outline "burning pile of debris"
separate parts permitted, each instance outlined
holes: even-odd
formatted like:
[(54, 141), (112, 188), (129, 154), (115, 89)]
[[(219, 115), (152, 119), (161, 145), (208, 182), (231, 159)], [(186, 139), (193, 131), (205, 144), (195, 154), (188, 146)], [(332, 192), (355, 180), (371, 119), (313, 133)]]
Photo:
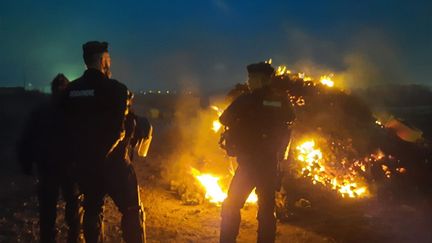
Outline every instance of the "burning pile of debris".
[(418, 129), (412, 128), (397, 119), (384, 120), (382, 116), (372, 113), (368, 106), (363, 100), (338, 88), (332, 80), (333, 74), (323, 76), (319, 79), (315, 80), (302, 73), (291, 73), (284, 67), (279, 67), (275, 82), (275, 87), (287, 91), (296, 109), (297, 121), (294, 128), (289, 158), (283, 165), (285, 178), (283, 184), (282, 194), (278, 196), (278, 214), (279, 218), (289, 217), (289, 211), (294, 211), (320, 204), (332, 204), (326, 202), (345, 201), (349, 199), (360, 202), (365, 198), (378, 197), (385, 200), (409, 200), (414, 196), (420, 196), (431, 191), (427, 186), (430, 182), (431, 166), (429, 162), (432, 152), (430, 142), (423, 138)]
[[(283, 202), (278, 204), (289, 207), (301, 201), (309, 205), (316, 200), (339, 200), (368, 198), (376, 195), (393, 197), (395, 193), (413, 189), (422, 190), (429, 180), (428, 175), (430, 171), (428, 160), (430, 154), (429, 143), (424, 139), (408, 142), (400, 138), (392, 128), (383, 126), (372, 113), (368, 106), (360, 99), (338, 88), (333, 79), (333, 74), (324, 75), (315, 80), (303, 73), (295, 73), (280, 65), (277, 69), (273, 84), (275, 88), (286, 91), (295, 107), (297, 119), (294, 127), (287, 160), (281, 162), (284, 178), (282, 185), (285, 192), (278, 196)], [(235, 167), (235, 159), (226, 156), (217, 143), (222, 127), (218, 122), (218, 118), (228, 103), (200, 110), (194, 119), (177, 119), (179, 125), (194, 129), (185, 131), (184, 137), (188, 138), (172, 159), (176, 161), (170, 171), (175, 171), (176, 178), (171, 180), (171, 189), (177, 192), (185, 204), (196, 204), (205, 201), (219, 205), (226, 196), (226, 192)], [(245, 85), (239, 84), (228, 94), (228, 102), (246, 90)], [(251, 203), (256, 203), (256, 196), (253, 192), (247, 200)]]

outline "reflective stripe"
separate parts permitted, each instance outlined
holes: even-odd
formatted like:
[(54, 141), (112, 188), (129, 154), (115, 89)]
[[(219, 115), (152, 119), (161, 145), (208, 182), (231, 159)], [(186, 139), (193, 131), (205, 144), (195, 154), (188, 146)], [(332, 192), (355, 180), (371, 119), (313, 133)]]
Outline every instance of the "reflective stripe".
[(282, 103), (279, 101), (271, 101), (263, 100), (263, 105), (265, 106), (280, 107), (282, 106)]
[(87, 97), (94, 96), (94, 89), (91, 89), (87, 90), (74, 90), (70, 91), (69, 96), (70, 97)]

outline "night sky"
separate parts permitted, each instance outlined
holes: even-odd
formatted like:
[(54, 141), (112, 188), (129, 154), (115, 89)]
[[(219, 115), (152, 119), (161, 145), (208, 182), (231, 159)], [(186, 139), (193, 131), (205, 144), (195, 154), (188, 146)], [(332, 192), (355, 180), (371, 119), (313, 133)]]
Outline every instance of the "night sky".
[(246, 79), (245, 65), (272, 58), (275, 65), (286, 64), (294, 70), (317, 74), (333, 72), (343, 78), (345, 86), (354, 87), (380, 83), (413, 83), (432, 84), (432, 1), (373, 0), (357, 1), (253, 1), (203, 0), (189, 1), (185, 0), (131, 1), (63, 1), (0, 0), (0, 86), (21, 86), (25, 82), (32, 83), (34, 87), (45, 87), (57, 73), (62, 72), (70, 79), (77, 78), (84, 70), (81, 45), (88, 40), (104, 40), (109, 42), (112, 61), (113, 77), (123, 82), (133, 90), (146, 89), (195, 89), (207, 91), (223, 89)]

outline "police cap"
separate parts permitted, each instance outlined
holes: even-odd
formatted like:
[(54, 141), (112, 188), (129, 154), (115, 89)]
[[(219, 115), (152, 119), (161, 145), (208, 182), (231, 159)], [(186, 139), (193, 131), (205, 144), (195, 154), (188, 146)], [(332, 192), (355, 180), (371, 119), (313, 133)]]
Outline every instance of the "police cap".
[(92, 41), (86, 42), (88, 43), (83, 44), (83, 56), (86, 57), (96, 54), (105, 53), (103, 52), (108, 52), (108, 43), (106, 42)]
[(261, 62), (260, 63), (256, 63), (248, 65), (247, 67), (248, 73), (263, 73), (269, 75), (273, 74), (274, 73), (274, 69), (269, 63)]

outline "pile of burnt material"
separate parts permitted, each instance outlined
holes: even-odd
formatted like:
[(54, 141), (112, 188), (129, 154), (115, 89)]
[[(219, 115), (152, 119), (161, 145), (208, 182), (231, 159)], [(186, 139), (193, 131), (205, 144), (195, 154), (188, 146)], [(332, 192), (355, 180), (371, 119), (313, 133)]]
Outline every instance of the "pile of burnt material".
[[(360, 180), (366, 184), (370, 196), (378, 196), (386, 199), (403, 198), (410, 198), (413, 194), (422, 195), (430, 190), (429, 185), (432, 172), (430, 160), (432, 154), (430, 143), (420, 135), (417, 129), (413, 128), (401, 121), (378, 121), (365, 101), (342, 90), (319, 83), (304, 80), (295, 75), (283, 75), (276, 78), (275, 87), (286, 92), (290, 95), (296, 110), (297, 120), (295, 124), (292, 145), (290, 162), (292, 166), (298, 158), (298, 146), (310, 135), (322, 152), (322, 166), (326, 171), (330, 170), (330, 179), (339, 178), (336, 174), (341, 171), (355, 177), (353, 181)], [(326, 183), (321, 183), (312, 177), (312, 186), (326, 186)], [(288, 180), (287, 187), (293, 188), (292, 180)], [(329, 181), (330, 189), (338, 189)], [(356, 197), (361, 195), (344, 195), (350, 197)], [(302, 180), (303, 188), (306, 181)], [(317, 175), (309, 173), (310, 177)], [(305, 171), (300, 171), (305, 176)]]

